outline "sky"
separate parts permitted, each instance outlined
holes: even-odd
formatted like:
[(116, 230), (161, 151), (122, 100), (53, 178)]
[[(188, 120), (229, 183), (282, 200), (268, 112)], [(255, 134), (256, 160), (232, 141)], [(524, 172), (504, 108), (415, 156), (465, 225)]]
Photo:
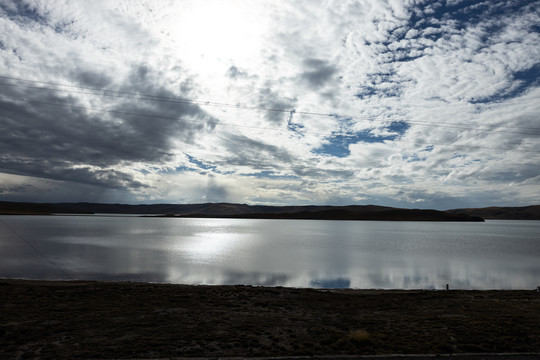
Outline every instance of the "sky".
[(0, 200), (42, 202), (171, 203), (228, 202), (273, 205), (327, 204), (331, 205), (370, 204), (412, 208), (448, 209), (466, 207), (540, 205), (540, 1), (383, 0), (287, 1), (280, 0), (76, 1), (22, 1), (0, 0)]

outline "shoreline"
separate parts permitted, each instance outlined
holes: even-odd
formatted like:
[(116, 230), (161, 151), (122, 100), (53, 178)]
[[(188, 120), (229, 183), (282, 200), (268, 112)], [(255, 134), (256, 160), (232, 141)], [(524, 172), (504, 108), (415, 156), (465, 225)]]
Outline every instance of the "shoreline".
[(334, 355), (501, 353), (537, 353), (540, 348), (540, 295), (536, 290), (425, 290), (337, 289), (292, 288), (232, 285), (184, 285), (124, 282), (0, 279), (0, 358), (38, 357), (44, 359), (99, 358), (227, 357), (262, 357)]
[(293, 205), (285, 206), (253, 205), (233, 203), (164, 204), (123, 204), (79, 202), (75, 203), (45, 203), (0, 201), (0, 213), (8, 214), (21, 213), (84, 213), (151, 214), (169, 216), (183, 216), (259, 218), (284, 218), (342, 220), (351, 220), (442, 221), (480, 221), (487, 219), (540, 220), (540, 205), (534, 205), (515, 207), (497, 207), (450, 209), (445, 210), (400, 208), (375, 205)]
[(215, 287), (234, 288), (238, 287), (253, 288), (281, 289), (298, 290), (307, 290), (337, 292), (366, 293), (404, 293), (427, 292), (495, 292), (536, 292), (540, 294), (540, 285), (536, 288), (515, 288), (511, 289), (487, 288), (476, 288), (472, 289), (460, 288), (412, 288), (408, 289), (402, 288), (365, 288), (343, 287), (328, 288), (326, 287), (298, 287), (285, 285), (249, 284), (209, 284), (158, 282), (139, 280), (101, 280), (68, 278), (54, 278), (42, 279), (26, 277), (0, 277), (0, 286), (2, 282), (15, 283), (30, 283), (27, 285), (40, 285), (45, 286), (48, 284), (52, 286), (72, 283), (77, 284), (108, 284), (121, 286), (130, 284), (143, 286), (146, 285), (189, 287)]

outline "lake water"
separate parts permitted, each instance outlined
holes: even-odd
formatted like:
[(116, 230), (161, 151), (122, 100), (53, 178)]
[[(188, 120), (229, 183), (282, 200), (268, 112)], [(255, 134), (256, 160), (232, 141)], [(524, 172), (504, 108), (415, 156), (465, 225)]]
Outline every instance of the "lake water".
[(443, 289), (447, 283), (454, 289), (534, 289), (540, 285), (540, 221), (487, 221), (483, 223), (346, 221), (146, 218), (127, 216), (0, 216), (0, 278), (120, 280), (193, 284), (237, 284), (330, 288)]

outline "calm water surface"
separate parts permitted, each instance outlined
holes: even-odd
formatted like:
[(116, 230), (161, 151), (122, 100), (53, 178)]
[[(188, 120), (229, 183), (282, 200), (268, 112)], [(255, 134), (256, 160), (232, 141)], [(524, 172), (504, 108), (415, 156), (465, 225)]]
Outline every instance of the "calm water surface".
[(540, 285), (540, 221), (488, 221), (484, 223), (412, 222), (213, 219), (185, 219), (100, 216), (0, 216), (0, 278), (65, 279), (122, 280), (193, 284), (242, 284), (301, 287), (346, 288), (444, 288), (447, 283), (451, 288), (474, 289), (533, 289)]

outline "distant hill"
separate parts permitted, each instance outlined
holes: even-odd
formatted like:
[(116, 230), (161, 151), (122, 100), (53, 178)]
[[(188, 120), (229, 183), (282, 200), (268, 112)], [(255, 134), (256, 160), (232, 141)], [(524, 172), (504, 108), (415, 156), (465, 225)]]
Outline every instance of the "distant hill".
[(373, 211), (367, 211), (364, 209), (357, 211), (340, 208), (331, 209), (308, 211), (280, 213), (250, 213), (231, 215), (223, 215), (201, 214), (180, 215), (180, 217), (209, 217), (232, 218), (252, 218), (275, 219), (300, 219), (323, 220), (373, 220), (396, 221), (485, 221), (481, 217), (471, 216), (464, 214), (454, 214), (443, 211), (414, 209), (380, 209)]
[(128, 214), (164, 214), (187, 215), (197, 214), (202, 215), (220, 215), (261, 214), (288, 213), (306, 212), (336, 209), (340, 209), (358, 212), (368, 212), (394, 209), (390, 207), (368, 205), (362, 206), (358, 205), (344, 206), (340, 207), (334, 206), (272, 206), (223, 203), (181, 204), (162, 204), (140, 205), (118, 204), (90, 203), (38, 203), (0, 202), (0, 214), (31, 213), (41, 214), (46, 213), (72, 213), (91, 214), (95, 213)]
[(460, 213), (472, 216), (479, 216), (485, 219), (496, 219), (519, 220), (540, 220), (540, 205), (531, 205), (533, 206), (515, 207), (496, 207), (476, 208), (454, 209), (446, 211), (455, 214)]
[(484, 221), (481, 217), (472, 215), (433, 210), (407, 209), (402, 209), (372, 205), (324, 206), (269, 206), (223, 203), (185, 204), (163, 204), (141, 205), (90, 203), (32, 203), (0, 202), (0, 214), (51, 214), (55, 213), (86, 214), (104, 213), (109, 214), (143, 214), (173, 217), (255, 218), (286, 219), (350, 220), (433, 221)]
[(0, 215), (46, 215), (54, 213), (75, 213), (79, 214), (86, 213), (88, 214), (93, 212), (85, 211), (80, 211), (80, 210), (71, 208), (68, 206), (65, 207), (60, 204), (37, 203), (15, 202), (4, 202), (0, 201)]

